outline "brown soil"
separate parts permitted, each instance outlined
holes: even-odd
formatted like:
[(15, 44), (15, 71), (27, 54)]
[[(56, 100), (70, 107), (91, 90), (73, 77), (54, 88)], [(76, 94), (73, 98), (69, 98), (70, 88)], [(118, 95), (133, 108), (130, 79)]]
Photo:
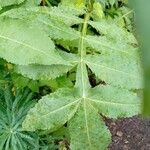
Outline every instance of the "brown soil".
[(106, 119), (106, 123), (108, 126), (112, 134), (112, 142), (109, 147), (108, 150), (150, 150), (150, 119), (143, 119), (139, 117), (136, 116), (131, 118), (126, 119), (122, 119), (116, 120)]

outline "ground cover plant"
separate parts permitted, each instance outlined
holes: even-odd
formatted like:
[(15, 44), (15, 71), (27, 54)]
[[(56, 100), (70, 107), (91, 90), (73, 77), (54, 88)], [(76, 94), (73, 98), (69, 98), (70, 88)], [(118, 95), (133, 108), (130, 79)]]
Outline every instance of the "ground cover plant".
[[(24, 87), (27, 86), (33, 90), (38, 92), (35, 86), (39, 88), (42, 85), (50, 87), (47, 92), (39, 96), (40, 100), (29, 110), (22, 124), (22, 130), (26, 132), (39, 132), (44, 135), (55, 132), (62, 131), (66, 136), (70, 150), (77, 150), (82, 149), (91, 150), (106, 150), (111, 140), (111, 135), (102, 117), (115, 118), (130, 117), (139, 114), (141, 109), (141, 100), (137, 93), (142, 87), (142, 76), (141, 61), (138, 43), (135, 37), (132, 22), (133, 16), (131, 15), (132, 11), (126, 7), (126, 1), (119, 1), (111, 0), (107, 1), (101, 0), (64, 0), (60, 1), (36, 0), (31, 1), (27, 0), (13, 1), (6, 0), (5, 2), (0, 2), (1, 9), (0, 22), (0, 57), (6, 61), (7, 67), (10, 73), (11, 82), (16, 86)], [(15, 82), (17, 78), (24, 83)], [(53, 149), (48, 146), (43, 146), (48, 149)], [(5, 141), (2, 145), (8, 145)], [(27, 147), (23, 149), (32, 149)]]
[(23, 131), (21, 126), (24, 119), (24, 118), (31, 107), (33, 107), (34, 101), (31, 101), (32, 95), (33, 94), (28, 91), (30, 91), (29, 89), (23, 90), (17, 90), (16, 97), (14, 97), (13, 92), (12, 90), (11, 92), (11, 86), (8, 86), (8, 84), (5, 88), (1, 88), (0, 91), (0, 107), (1, 105), (0, 114), (1, 114), (0, 121), (0, 149), (7, 149), (5, 150), (12, 148), (12, 149), (21, 150), (27, 149), (28, 145), (30, 145), (30, 144), (34, 146), (35, 142), (34, 138), (31, 136), (30, 135), (30, 134)]

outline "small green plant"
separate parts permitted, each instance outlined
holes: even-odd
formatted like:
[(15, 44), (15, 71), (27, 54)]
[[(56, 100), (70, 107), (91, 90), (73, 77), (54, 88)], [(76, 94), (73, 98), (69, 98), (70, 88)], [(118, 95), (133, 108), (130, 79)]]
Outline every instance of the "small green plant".
[(5, 88), (1, 88), (0, 91), (0, 149), (3, 150), (9, 150), (7, 149), (16, 150), (25, 150), (29, 148), (29, 146), (34, 146), (34, 142), (35, 142), (33, 134), (26, 132), (22, 129), (22, 123), (26, 115), (30, 108), (34, 106), (35, 102), (33, 101), (31, 101), (33, 95), (30, 91), (29, 89), (19, 90), (16, 91), (16, 95), (14, 95), (15, 90), (13, 93), (11, 86), (6, 85)]
[[(142, 88), (141, 67), (139, 53), (138, 44), (133, 34), (118, 23), (117, 19), (114, 20), (110, 17), (106, 16), (99, 1), (89, 0), (86, 1), (82, 0), (62, 0), (58, 6), (50, 7), (27, 7), (23, 4), (21, 7), (7, 11), (1, 14), (0, 21), (0, 27), (1, 31), (0, 36), (0, 57), (15, 65), (15, 71), (26, 77), (36, 80), (47, 80), (54, 79), (60, 76), (66, 75), (74, 84), (74, 88), (62, 88), (53, 93), (43, 97), (39, 101), (29, 112), (23, 123), (23, 129), (26, 131), (47, 130), (47, 132), (51, 132), (55, 131), (66, 124), (69, 131), (70, 139), (70, 148), (73, 150), (85, 149), (86, 150), (105, 150), (111, 140), (111, 135), (104, 122), (102, 116), (112, 118), (129, 117), (140, 113), (140, 100), (137, 95), (136, 90)], [(94, 85), (90, 82), (93, 80), (96, 82)], [(112, 1), (111, 5), (114, 5), (116, 1)]]

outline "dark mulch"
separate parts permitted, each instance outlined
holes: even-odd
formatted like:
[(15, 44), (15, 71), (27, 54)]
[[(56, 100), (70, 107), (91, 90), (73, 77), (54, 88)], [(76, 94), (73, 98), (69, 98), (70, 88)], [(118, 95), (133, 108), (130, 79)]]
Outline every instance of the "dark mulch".
[(116, 120), (106, 119), (106, 123), (108, 126), (112, 134), (112, 142), (109, 147), (109, 150), (150, 150), (150, 119), (143, 119), (139, 117), (135, 116), (137, 117), (134, 117), (126, 119), (122, 119)]

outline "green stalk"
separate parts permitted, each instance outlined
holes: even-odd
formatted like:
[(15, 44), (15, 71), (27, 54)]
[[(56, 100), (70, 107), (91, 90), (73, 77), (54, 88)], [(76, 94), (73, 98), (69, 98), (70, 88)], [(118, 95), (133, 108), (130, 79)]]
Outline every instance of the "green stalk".
[(51, 5), (49, 1), (47, 0), (45, 0), (45, 1), (50, 8), (51, 6)]
[(92, 9), (88, 9), (93, 7), (89, 6), (90, 4), (91, 6), (90, 0), (89, 0), (87, 8), (87, 13), (85, 14), (83, 26), (82, 28), (80, 40), (79, 39), (78, 53), (80, 56), (80, 64), (78, 66), (78, 71), (77, 71), (78, 73), (76, 83), (77, 84), (79, 85), (80, 92), (83, 98), (85, 98), (87, 94), (87, 90), (90, 86), (89, 79), (88, 80), (88, 75), (85, 62), (84, 63), (84, 59), (86, 55), (86, 47), (84, 41), (85, 43), (85, 39), (87, 31), (88, 25), (88, 21), (90, 20), (91, 10)]
[(93, 4), (92, 0), (88, 0), (87, 5), (87, 13), (85, 14), (83, 26), (81, 33), (81, 36), (79, 44), (79, 50), (78, 48), (80, 56), (83, 57), (85, 54), (86, 56), (86, 49), (84, 47), (84, 39), (86, 36), (88, 24), (89, 19), (90, 21), (91, 12), (93, 8), (93, 6), (92, 8)]
[(81, 35), (80, 41), (79, 44), (79, 53), (81, 58), (83, 58), (86, 54), (86, 48), (84, 46), (84, 39), (86, 36), (88, 24), (88, 22), (90, 18), (90, 13), (88, 12), (85, 16), (85, 17), (82, 30)]

